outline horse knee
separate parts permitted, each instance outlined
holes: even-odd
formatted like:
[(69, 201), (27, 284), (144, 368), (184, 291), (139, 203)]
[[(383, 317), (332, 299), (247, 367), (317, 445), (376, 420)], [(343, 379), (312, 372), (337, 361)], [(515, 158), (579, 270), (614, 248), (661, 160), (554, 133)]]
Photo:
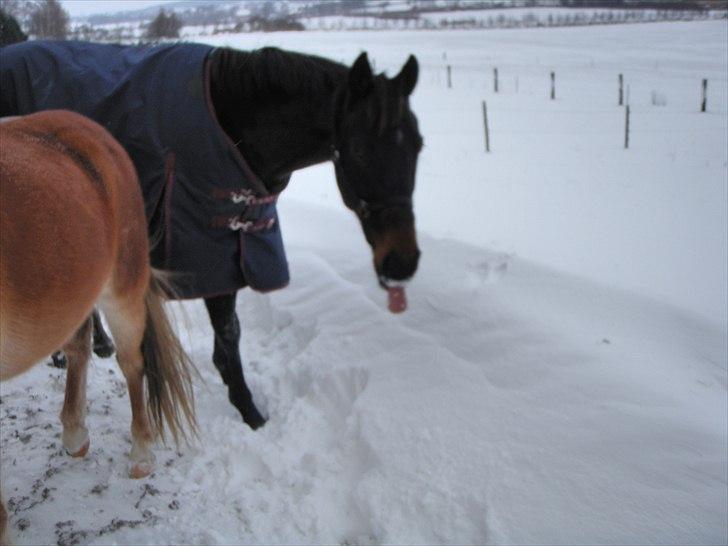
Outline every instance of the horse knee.
[(132, 311), (120, 307), (116, 309), (110, 305), (105, 310), (113, 337), (116, 341), (116, 358), (119, 366), (127, 379), (134, 377), (143, 370), (142, 345), (145, 321), (143, 311), (137, 310)]
[(241, 338), (240, 324), (237, 315), (234, 313), (229, 316), (227, 321), (218, 323), (214, 325), (215, 335), (213, 355), (213, 362), (223, 376), (223, 380), (227, 383), (225, 375), (226, 371), (233, 365), (239, 363), (240, 359), (239, 348), (240, 336)]
[(141, 351), (124, 351), (126, 352), (117, 351), (117, 362), (124, 376), (131, 389), (131, 384), (136, 381), (141, 381), (144, 374), (144, 365)]

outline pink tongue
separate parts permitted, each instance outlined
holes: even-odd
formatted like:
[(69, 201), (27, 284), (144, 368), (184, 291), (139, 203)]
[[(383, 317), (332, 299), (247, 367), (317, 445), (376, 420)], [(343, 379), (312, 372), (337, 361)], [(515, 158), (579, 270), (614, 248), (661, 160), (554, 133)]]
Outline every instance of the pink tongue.
[(397, 287), (388, 287), (388, 308), (393, 313), (400, 313), (405, 311), (407, 306), (405, 291), (404, 287), (399, 286)]

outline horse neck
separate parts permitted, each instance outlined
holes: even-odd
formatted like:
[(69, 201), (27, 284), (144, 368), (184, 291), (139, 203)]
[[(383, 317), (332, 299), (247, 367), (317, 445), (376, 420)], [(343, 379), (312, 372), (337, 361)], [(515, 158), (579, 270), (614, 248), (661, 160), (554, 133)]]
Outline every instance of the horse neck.
[(321, 58), (272, 49), (249, 52), (222, 49), (216, 51), (211, 61), (211, 97), (218, 118), (223, 128), (244, 156), (253, 171), (270, 189), (289, 176), (293, 171), (332, 159), (335, 97), (345, 79), (347, 67)]

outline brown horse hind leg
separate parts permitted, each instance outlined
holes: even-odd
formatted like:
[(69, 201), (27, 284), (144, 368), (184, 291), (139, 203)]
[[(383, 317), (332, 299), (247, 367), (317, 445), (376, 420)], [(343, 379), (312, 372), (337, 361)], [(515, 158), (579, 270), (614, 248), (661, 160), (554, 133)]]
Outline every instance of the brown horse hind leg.
[(85, 425), (87, 370), (91, 347), (91, 339), (92, 319), (88, 318), (64, 346), (63, 350), (67, 358), (67, 372), (64, 404), (60, 416), (63, 427), (62, 441), (65, 448), (72, 457), (83, 457), (87, 452), (90, 444), (88, 430)]
[(155, 457), (150, 448), (154, 438), (149, 422), (145, 405), (144, 388), (144, 364), (141, 350), (145, 324), (145, 307), (143, 297), (122, 299), (112, 296), (117, 301), (102, 304), (113, 337), (116, 342), (117, 360), (127, 382), (132, 414), (131, 434), (132, 438), (130, 478), (141, 478), (150, 474), (154, 467)]
[(8, 519), (6, 509), (0, 494), (0, 546), (10, 546), (10, 542), (8, 537), (6, 536), (7, 524)]

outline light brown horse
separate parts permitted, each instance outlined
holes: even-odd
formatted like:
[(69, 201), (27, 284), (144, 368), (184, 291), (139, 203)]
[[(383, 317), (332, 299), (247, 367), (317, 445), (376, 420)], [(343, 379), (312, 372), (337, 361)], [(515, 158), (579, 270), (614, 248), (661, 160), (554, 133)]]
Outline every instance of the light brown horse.
[[(176, 337), (164, 312), (161, 284), (149, 266), (147, 231), (142, 199), (134, 167), (124, 150), (103, 127), (88, 119), (67, 111), (47, 111), (0, 123), (0, 380), (5, 380), (27, 370), (40, 359), (62, 346), (69, 358), (65, 400), (61, 414), (64, 447), (73, 456), (84, 456), (89, 447), (88, 431), (85, 426), (86, 372), (90, 350), (91, 314), (96, 304), (103, 309), (117, 346), (117, 359), (127, 381), (132, 411), (131, 477), (140, 478), (152, 472), (154, 456), (149, 446), (166, 425), (175, 439), (186, 435), (185, 426), (196, 429), (191, 383), (192, 366)], [(0, 500), (0, 543), (8, 517)]]

